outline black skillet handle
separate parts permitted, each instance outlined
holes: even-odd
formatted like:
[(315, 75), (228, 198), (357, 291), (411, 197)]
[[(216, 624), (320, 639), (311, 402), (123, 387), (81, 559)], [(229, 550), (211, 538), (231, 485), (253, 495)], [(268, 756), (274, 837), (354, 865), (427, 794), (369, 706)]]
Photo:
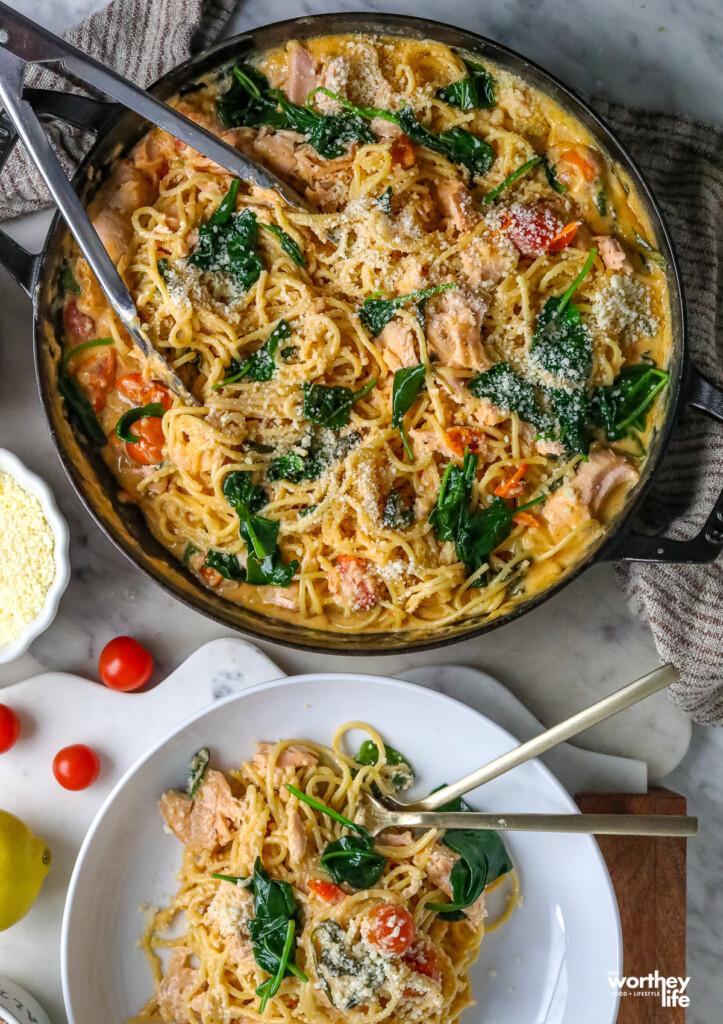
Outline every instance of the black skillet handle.
[[(703, 527), (695, 537), (683, 541), (663, 537), (646, 535), (633, 532), (626, 534), (604, 554), (605, 560), (636, 562), (687, 563), (709, 563), (715, 561), (723, 549), (723, 491), (715, 504)], [(686, 387), (686, 404), (705, 413), (719, 422), (723, 422), (723, 391), (702, 375), (696, 367), (691, 365)]]
[[(22, 97), (29, 102), (42, 121), (62, 120), (76, 127), (96, 134), (112, 115), (116, 105), (81, 95), (40, 89), (26, 88)], [(29, 252), (4, 232), (0, 230), (0, 266), (4, 267), (17, 283), (32, 297), (32, 291), (41, 256)], [(0, 172), (18, 139), (17, 132), (8, 117), (3, 112), (0, 116)]]

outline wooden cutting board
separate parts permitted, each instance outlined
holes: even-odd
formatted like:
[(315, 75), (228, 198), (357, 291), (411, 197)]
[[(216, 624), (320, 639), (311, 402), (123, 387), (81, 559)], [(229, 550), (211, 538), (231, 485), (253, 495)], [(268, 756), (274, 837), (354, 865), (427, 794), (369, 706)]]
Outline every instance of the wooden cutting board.
[[(623, 934), (623, 974), (627, 977), (644, 977), (655, 972), (664, 977), (686, 977), (686, 839), (678, 838), (599, 836), (597, 840), (611, 876), (619, 907)], [(582, 794), (574, 797), (582, 813), (593, 813), (686, 815), (686, 798), (663, 788), (651, 788), (647, 794)], [(685, 1024), (685, 1009), (681, 1007), (663, 1007), (659, 993), (642, 997), (631, 992), (621, 998), (617, 1024)]]

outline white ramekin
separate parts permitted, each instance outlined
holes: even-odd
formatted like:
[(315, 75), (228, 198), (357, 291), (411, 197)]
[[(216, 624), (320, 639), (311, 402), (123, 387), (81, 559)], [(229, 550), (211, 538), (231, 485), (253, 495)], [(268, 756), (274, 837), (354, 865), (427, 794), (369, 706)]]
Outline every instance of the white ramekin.
[(58, 509), (50, 489), (42, 479), (27, 469), (15, 455), (0, 447), (0, 471), (6, 472), (16, 479), (20, 485), (37, 498), (54, 535), (55, 576), (47, 593), (43, 607), (37, 617), (28, 624), (17, 639), (12, 643), (0, 645), (0, 665), (9, 662), (25, 652), (33, 640), (49, 626), (55, 617), (60, 599), (68, 584), (70, 573), (68, 549), (69, 541), (67, 525)]

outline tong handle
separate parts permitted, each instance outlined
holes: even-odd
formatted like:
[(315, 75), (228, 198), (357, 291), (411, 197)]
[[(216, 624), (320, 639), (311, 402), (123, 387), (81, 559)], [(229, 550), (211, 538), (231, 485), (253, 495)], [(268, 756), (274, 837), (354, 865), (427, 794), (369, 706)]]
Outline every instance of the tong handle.
[(163, 102), (56, 35), (38, 26), (0, 2), (0, 48), (28, 63), (60, 65), (71, 75), (105, 94), (203, 154), (237, 177), (278, 193), (290, 206), (310, 212), (316, 211), (274, 173), (244, 155), (206, 129), (196, 124)]

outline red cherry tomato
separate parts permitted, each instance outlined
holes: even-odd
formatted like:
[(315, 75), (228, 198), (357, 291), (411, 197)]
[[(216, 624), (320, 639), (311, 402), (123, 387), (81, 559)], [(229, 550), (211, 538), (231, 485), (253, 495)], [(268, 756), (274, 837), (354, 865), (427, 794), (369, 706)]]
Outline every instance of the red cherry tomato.
[(163, 451), (165, 444), (165, 437), (163, 431), (161, 417), (145, 417), (133, 424), (131, 428), (131, 433), (135, 434), (140, 440), (130, 444), (126, 443), (126, 451), (135, 461), (145, 465), (155, 465), (163, 461)]
[(91, 317), (79, 310), (75, 299), (73, 298), (68, 303), (63, 314), (64, 324), (67, 332), (81, 341), (90, 340), (95, 334), (96, 328), (95, 321)]
[(125, 397), (138, 406), (154, 403), (161, 403), (166, 410), (171, 408), (172, 400), (167, 388), (156, 380), (145, 381), (140, 373), (129, 373), (119, 378), (115, 384), (117, 390)]
[(4, 704), (0, 704), (0, 753), (4, 753), (12, 748), (17, 740), (20, 732), (20, 722), (16, 712)]
[(108, 393), (113, 385), (117, 360), (115, 350), (109, 347), (105, 347), (86, 360), (74, 371), (76, 378), (88, 397), (95, 411), (98, 412), (105, 408)]
[(442, 978), (442, 972), (439, 966), (438, 956), (434, 950), (425, 948), (419, 948), (406, 954), (403, 958), (403, 962), (415, 973), (428, 977), (438, 983)]
[(141, 687), (149, 680), (154, 668), (154, 662), (150, 653), (132, 637), (120, 636), (112, 640), (104, 647), (99, 659), (99, 674), (104, 684), (112, 689), (125, 692), (135, 690)]
[(346, 898), (347, 894), (343, 889), (335, 884), (325, 880), (317, 878), (309, 879), (308, 888), (323, 901), (330, 904), (336, 904), (340, 903)]
[(525, 205), (516, 203), (507, 211), (509, 219), (507, 227), (507, 235), (521, 254), (530, 257), (537, 257), (544, 254), (552, 241), (561, 229), (562, 225), (556, 214), (547, 207), (541, 204)]
[(362, 926), (362, 934), (369, 944), (374, 945), (384, 953), (401, 955), (407, 951), (414, 941), (415, 935), (415, 926), (412, 916), (405, 908), (388, 904), (376, 908), (367, 914)]
[(84, 789), (92, 785), (98, 777), (100, 769), (100, 763), (96, 753), (84, 744), (76, 744), (61, 749), (56, 755), (53, 761), (53, 774), (60, 785), (69, 790), (76, 791)]

